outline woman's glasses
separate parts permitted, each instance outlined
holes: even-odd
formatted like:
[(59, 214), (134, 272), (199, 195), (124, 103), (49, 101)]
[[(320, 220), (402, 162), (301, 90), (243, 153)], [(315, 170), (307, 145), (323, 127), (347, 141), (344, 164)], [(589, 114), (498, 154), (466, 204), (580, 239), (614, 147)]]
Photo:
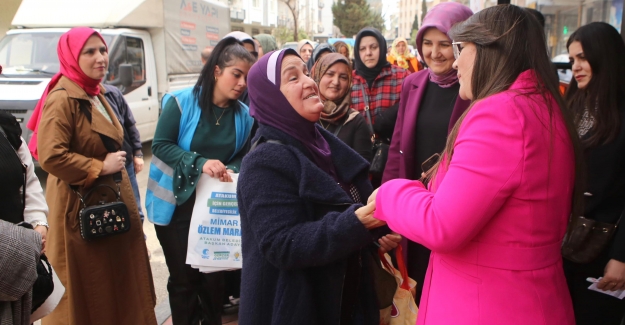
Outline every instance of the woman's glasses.
[(462, 44), (464, 43), (462, 42), (452, 42), (452, 45), (455, 59), (457, 60), (463, 48)]

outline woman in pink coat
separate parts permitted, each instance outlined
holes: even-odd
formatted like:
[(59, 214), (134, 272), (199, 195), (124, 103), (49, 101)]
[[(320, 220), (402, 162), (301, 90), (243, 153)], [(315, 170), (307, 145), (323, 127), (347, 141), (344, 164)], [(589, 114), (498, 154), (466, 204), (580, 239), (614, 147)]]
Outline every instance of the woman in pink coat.
[(460, 86), (459, 95), (474, 102), (461, 117), (451, 132), (441, 161), (425, 177), (432, 178), (427, 189), (421, 182), (397, 179), (385, 183), (369, 200), (376, 200), (376, 218), (386, 221), (392, 230), (432, 250), (423, 293), (417, 324), (504, 324), (561, 325), (574, 324), (573, 311), (562, 267), (560, 248), (571, 210), (574, 193), (577, 155), (576, 136), (569, 118), (564, 116), (564, 105), (557, 88), (558, 82), (551, 69), (542, 29), (538, 22), (519, 6), (503, 5), (483, 10), (451, 29)]

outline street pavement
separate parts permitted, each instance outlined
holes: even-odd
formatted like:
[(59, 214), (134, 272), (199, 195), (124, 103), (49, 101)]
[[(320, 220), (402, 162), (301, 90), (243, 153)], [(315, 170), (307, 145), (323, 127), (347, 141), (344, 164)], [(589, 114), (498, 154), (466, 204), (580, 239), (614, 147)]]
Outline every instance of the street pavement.
[[(146, 241), (147, 249), (151, 254), (151, 258), (150, 262), (157, 301), (157, 305), (155, 311), (160, 324), (170, 325), (171, 323), (167, 289), (167, 282), (169, 274), (162, 249), (156, 235), (154, 225), (148, 221), (147, 216), (143, 225), (144, 232), (147, 237)], [(137, 174), (142, 209), (145, 211), (145, 196), (149, 175), (149, 167), (152, 156), (151, 147), (151, 141), (143, 144), (144, 161), (145, 163), (143, 171)], [(228, 315), (223, 317), (222, 323), (230, 325), (237, 325), (237, 315)], [(37, 174), (45, 190), (47, 174), (38, 167)]]

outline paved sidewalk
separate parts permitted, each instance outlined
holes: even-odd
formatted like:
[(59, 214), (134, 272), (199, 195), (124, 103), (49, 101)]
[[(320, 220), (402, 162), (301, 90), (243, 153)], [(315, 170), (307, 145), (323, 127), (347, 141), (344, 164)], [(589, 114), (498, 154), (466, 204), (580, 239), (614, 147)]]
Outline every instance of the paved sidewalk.
[[(158, 325), (173, 325), (171, 317), (171, 312), (168, 300), (166, 296), (165, 299), (161, 303), (156, 306), (155, 311)], [(222, 316), (222, 324), (233, 325), (238, 325), (238, 307), (233, 307), (237, 309), (234, 313)]]

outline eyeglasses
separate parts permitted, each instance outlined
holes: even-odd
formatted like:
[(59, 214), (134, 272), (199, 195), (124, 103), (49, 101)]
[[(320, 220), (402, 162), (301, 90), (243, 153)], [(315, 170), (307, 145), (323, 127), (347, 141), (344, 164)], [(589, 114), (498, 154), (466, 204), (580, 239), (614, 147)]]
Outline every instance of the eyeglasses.
[(465, 42), (452, 42), (452, 45), (455, 59), (457, 60), (463, 48), (462, 44)]

